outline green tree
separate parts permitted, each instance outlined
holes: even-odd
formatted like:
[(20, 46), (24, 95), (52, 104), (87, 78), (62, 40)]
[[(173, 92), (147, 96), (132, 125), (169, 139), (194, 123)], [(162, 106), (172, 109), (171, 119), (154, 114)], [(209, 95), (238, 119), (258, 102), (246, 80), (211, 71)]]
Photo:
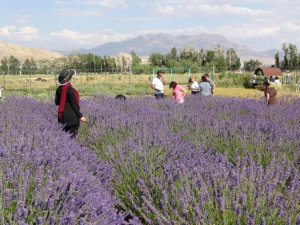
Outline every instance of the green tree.
[(154, 53), (150, 55), (149, 60), (149, 61), (152, 66), (156, 66), (161, 67), (163, 64), (164, 56), (162, 54), (158, 53)]
[(215, 57), (215, 52), (212, 50), (207, 50), (206, 53), (205, 57), (203, 58), (202, 65), (205, 66), (206, 64), (210, 64), (214, 61)]
[(174, 47), (173, 47), (168, 55), (168, 59), (171, 59), (177, 61), (178, 59), (177, 53), (177, 49)]
[(221, 72), (226, 71), (228, 67), (227, 66), (227, 62), (224, 56), (224, 52), (223, 51), (220, 47), (220, 45), (219, 45), (215, 48), (214, 52), (215, 50), (215, 56), (213, 60), (216, 70), (216, 72)]
[(234, 49), (232, 48), (231, 48), (226, 51), (226, 58), (228, 69), (233, 70), (238, 70), (240, 67), (241, 66), (240, 59), (237, 55)]
[(193, 62), (199, 62), (199, 51), (192, 47), (189, 46), (185, 48), (180, 52), (180, 60), (189, 60)]
[(1, 60), (1, 68), (3, 75), (4, 73), (8, 74), (9, 66), (9, 62), (7, 57), (3, 57)]
[(289, 69), (293, 69), (297, 66), (298, 62), (297, 48), (296, 45), (294, 45), (290, 43), (288, 48), (289, 60)]
[(279, 53), (277, 52), (274, 57), (275, 61), (275, 66), (278, 68), (280, 68), (280, 60)]
[(283, 68), (285, 69), (289, 68), (289, 59), (288, 52), (288, 48), (286, 43), (283, 43), (282, 48), (283, 53), (284, 51), (284, 58), (282, 64)]
[(244, 67), (245, 71), (253, 72), (254, 70), (262, 65), (262, 64), (263, 63), (258, 60), (250, 59), (249, 61), (245, 61), (244, 63)]
[(133, 51), (130, 53), (131, 57), (131, 69), (132, 73), (138, 74), (141, 73), (141, 58), (137, 56), (135, 52)]
[(33, 58), (29, 59), (26, 59), (22, 65), (22, 73), (25, 74), (32, 74), (37, 68), (36, 62), (35, 62)]
[(8, 60), (10, 73), (13, 74), (18, 74), (20, 70), (20, 66), (21, 64), (19, 60), (15, 57), (11, 55)]

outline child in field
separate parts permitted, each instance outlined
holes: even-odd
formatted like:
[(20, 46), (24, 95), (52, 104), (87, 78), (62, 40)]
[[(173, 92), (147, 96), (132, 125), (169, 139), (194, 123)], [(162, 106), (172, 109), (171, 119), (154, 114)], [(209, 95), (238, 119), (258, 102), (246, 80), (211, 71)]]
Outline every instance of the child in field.
[(177, 103), (182, 103), (184, 102), (184, 98), (186, 94), (186, 90), (175, 82), (176, 81), (172, 81), (169, 85), (170, 89), (172, 89), (172, 95), (174, 99), (175, 99)]

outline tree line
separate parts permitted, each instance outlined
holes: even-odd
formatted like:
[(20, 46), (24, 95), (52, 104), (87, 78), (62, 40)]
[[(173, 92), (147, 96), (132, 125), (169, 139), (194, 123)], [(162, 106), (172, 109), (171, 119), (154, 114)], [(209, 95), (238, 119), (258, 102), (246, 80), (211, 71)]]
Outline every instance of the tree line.
[[(179, 72), (187, 72), (187, 67), (193, 73), (200, 71), (204, 71), (214, 69), (215, 72), (233, 71), (241, 69), (241, 61), (235, 50), (231, 48), (225, 51), (218, 46), (212, 50), (196, 49), (192, 47), (187, 47), (179, 51), (174, 46), (169, 52), (164, 54), (158, 53), (154, 53), (150, 55), (148, 64), (142, 64), (142, 59), (134, 52), (130, 53), (131, 61), (124, 56), (118, 57), (104, 56), (100, 56), (93, 54), (76, 54), (53, 60), (41, 60), (37, 61), (31, 58), (22, 62), (17, 58), (13, 56), (2, 58), (0, 62), (0, 70), (2, 74), (51, 74), (59, 72), (62, 68), (75, 68), (81, 72), (98, 73), (108, 72), (111, 73), (132, 73), (136, 74), (147, 73), (151, 73), (153, 68), (182, 68)], [(300, 65), (300, 56), (295, 45), (284, 43), (282, 48), (283, 52), (283, 59), (278, 52), (274, 57), (275, 62), (274, 66), (279, 68), (292, 69)], [(244, 62), (244, 70), (249, 71), (253, 71), (263, 64), (258, 60), (253, 59)]]
[(296, 45), (289, 43), (283, 43), (282, 47), (283, 57), (280, 57), (280, 53), (278, 52), (276, 53), (274, 57), (275, 61), (275, 66), (282, 69), (289, 70), (293, 70), (298, 67), (300, 66), (300, 55), (298, 52)]

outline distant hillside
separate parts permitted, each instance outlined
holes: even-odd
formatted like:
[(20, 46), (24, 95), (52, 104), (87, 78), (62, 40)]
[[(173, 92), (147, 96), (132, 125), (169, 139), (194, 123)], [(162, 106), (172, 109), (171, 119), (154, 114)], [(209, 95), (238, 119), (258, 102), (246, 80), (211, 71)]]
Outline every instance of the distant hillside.
[(233, 48), (237, 53), (241, 59), (241, 62), (250, 60), (251, 59), (257, 59), (261, 61), (265, 64), (274, 64), (274, 56), (273, 51), (256, 52), (243, 45), (236, 44), (225, 37), (221, 35), (202, 33), (197, 35), (182, 35), (174, 36), (166, 34), (150, 34), (129, 39), (119, 42), (112, 42), (104, 44), (88, 50), (79, 50), (73, 53), (90, 53), (100, 55), (104, 55), (113, 56), (117, 55), (121, 53), (129, 53), (133, 51), (140, 56), (148, 56), (153, 53), (165, 53), (169, 52), (175, 46), (179, 51), (185, 47), (190, 46), (199, 49), (213, 49), (219, 45), (225, 52), (228, 48)]
[(0, 58), (7, 57), (11, 56), (12, 55), (22, 61), (26, 59), (30, 59), (32, 58), (36, 61), (45, 60), (43, 59), (51, 60), (63, 57), (63, 55), (59, 54), (59, 53), (43, 49), (31, 48), (20, 46), (15, 45), (4, 42), (0, 42)]

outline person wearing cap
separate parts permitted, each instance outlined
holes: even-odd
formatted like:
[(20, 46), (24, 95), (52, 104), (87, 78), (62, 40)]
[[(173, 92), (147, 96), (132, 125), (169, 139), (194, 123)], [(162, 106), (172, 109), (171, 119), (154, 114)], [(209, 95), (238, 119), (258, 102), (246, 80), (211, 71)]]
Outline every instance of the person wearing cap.
[(163, 75), (162, 71), (159, 71), (158, 70), (157, 75), (152, 81), (151, 88), (155, 90), (154, 95), (156, 99), (163, 99), (165, 97), (164, 94), (163, 76)]
[(71, 133), (71, 138), (73, 138), (77, 135), (80, 123), (79, 121), (86, 122), (86, 118), (81, 114), (79, 102), (80, 98), (79, 94), (76, 89), (73, 88), (71, 84), (71, 79), (77, 72), (73, 69), (65, 69), (60, 72), (58, 79), (59, 86), (56, 90), (55, 100), (55, 104), (58, 105), (58, 122), (64, 124), (64, 131)]

